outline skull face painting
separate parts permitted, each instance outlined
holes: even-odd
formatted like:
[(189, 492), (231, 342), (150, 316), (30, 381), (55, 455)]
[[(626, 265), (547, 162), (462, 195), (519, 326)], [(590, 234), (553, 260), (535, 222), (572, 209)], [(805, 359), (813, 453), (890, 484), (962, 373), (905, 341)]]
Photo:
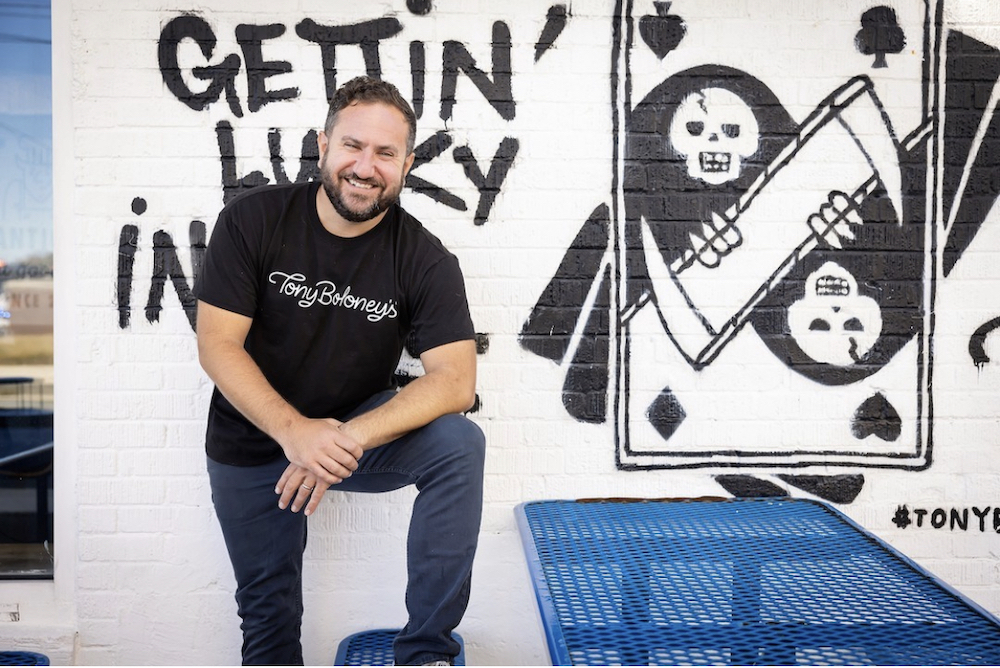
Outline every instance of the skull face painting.
[[(855, 238), (840, 249), (821, 246), (808, 255), (751, 314), (751, 324), (771, 351), (793, 371), (825, 385), (843, 385), (857, 382), (881, 370), (922, 327), (925, 226), (923, 193), (915, 189), (903, 199), (902, 221), (897, 216), (884, 190), (880, 189), (862, 203), (859, 210), (865, 224), (856, 230)], [(926, 144), (899, 155), (905, 183), (922, 184), (926, 178)], [(892, 252), (903, 248), (910, 252)]]
[[(702, 235), (704, 224), (733, 205), (793, 136), (797, 126), (771, 90), (759, 80), (742, 71), (719, 65), (705, 65), (679, 72), (654, 87), (632, 111), (624, 155), (624, 187), (629, 249), (641, 247), (639, 223), (645, 220), (667, 265), (691, 247), (692, 235)], [(630, 275), (640, 280), (644, 275), (644, 260), (633, 256), (628, 267)]]
[(685, 157), (689, 176), (717, 186), (739, 177), (743, 160), (757, 152), (759, 141), (759, 129), (754, 113), (742, 99), (730, 91), (712, 87), (693, 93), (682, 101), (670, 125), (669, 139), (677, 153)]
[(841, 366), (848, 366), (860, 361), (872, 348), (880, 336), (882, 327), (881, 309), (874, 299), (858, 294), (857, 281), (851, 273), (835, 262), (828, 261), (806, 279), (806, 295), (788, 308), (788, 320), (792, 335), (804, 352), (816, 361)]

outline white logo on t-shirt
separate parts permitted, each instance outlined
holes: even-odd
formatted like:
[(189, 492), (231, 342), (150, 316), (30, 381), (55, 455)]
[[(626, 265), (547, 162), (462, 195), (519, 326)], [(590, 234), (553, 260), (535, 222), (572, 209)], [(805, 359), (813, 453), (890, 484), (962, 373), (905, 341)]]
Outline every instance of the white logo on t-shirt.
[(384, 318), (394, 319), (398, 316), (395, 300), (382, 301), (353, 295), (349, 285), (338, 291), (336, 284), (327, 280), (318, 281), (315, 285), (307, 285), (305, 274), (297, 273), (292, 274), (276, 271), (269, 275), (270, 283), (278, 286), (279, 293), (297, 299), (297, 304), (302, 308), (309, 308), (315, 305), (340, 307), (365, 313), (368, 320), (376, 323)]

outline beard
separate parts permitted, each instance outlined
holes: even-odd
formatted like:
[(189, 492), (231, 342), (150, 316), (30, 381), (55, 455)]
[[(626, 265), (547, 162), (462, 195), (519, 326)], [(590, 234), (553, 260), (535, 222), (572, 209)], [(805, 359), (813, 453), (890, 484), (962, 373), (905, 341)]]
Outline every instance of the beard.
[[(343, 177), (336, 178), (321, 165), (320, 168), (322, 185), (325, 192), (336, 212), (347, 221), (354, 223), (361, 223), (369, 221), (387, 210), (398, 198), (401, 192), (402, 184), (393, 189), (388, 189), (371, 179), (361, 179), (353, 174)], [(351, 208), (342, 194), (340, 181), (349, 177), (364, 183), (371, 183), (382, 187), (382, 193), (367, 206), (361, 209)]]

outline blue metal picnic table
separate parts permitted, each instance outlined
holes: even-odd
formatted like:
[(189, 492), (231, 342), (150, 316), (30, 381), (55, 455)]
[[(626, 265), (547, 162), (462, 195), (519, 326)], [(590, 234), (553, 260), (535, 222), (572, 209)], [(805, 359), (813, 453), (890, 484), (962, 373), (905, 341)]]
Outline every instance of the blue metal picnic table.
[(1000, 621), (832, 507), (809, 499), (744, 499), (537, 501), (518, 505), (516, 512), (553, 665), (1000, 665)]

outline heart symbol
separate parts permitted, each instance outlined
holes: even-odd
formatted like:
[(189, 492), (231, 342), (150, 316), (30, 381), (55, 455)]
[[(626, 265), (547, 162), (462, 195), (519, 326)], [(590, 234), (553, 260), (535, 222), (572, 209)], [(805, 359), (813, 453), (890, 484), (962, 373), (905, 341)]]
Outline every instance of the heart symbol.
[(852, 434), (859, 440), (863, 439), (870, 435), (874, 435), (884, 441), (890, 442), (898, 439), (901, 433), (902, 423), (898, 413), (884, 395), (877, 393), (864, 401), (855, 412), (852, 425)]
[(662, 59), (679, 44), (686, 32), (686, 27), (682, 19), (678, 16), (668, 14), (671, 2), (653, 2), (658, 15), (644, 15), (639, 22), (639, 32), (644, 41), (657, 56)]

